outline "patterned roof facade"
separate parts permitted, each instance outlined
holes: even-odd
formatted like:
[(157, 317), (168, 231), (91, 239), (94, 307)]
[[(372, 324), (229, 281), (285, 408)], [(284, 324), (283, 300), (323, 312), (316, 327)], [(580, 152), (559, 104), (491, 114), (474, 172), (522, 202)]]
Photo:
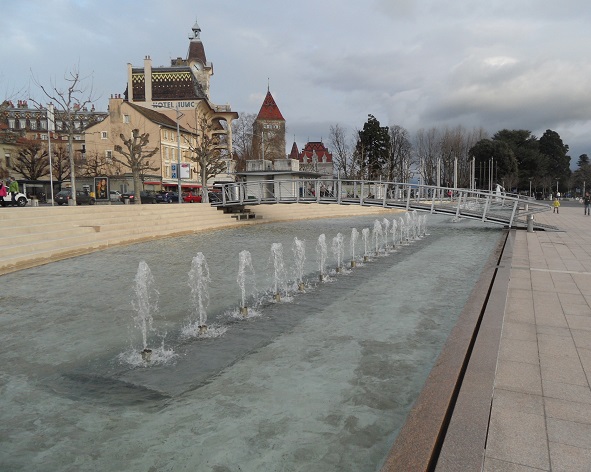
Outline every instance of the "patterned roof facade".
[[(176, 100), (189, 100), (206, 99), (205, 94), (194, 78), (193, 74), (188, 66), (181, 67), (157, 68), (152, 69), (152, 100), (158, 101), (175, 99)], [(136, 69), (134, 68), (132, 72), (132, 81), (134, 101), (145, 101), (145, 76), (144, 69)]]
[(307, 163), (312, 161), (312, 157), (315, 153), (319, 162), (332, 162), (332, 155), (324, 145), (322, 142), (308, 142), (303, 149), (299, 154), (298, 159), (302, 162)]

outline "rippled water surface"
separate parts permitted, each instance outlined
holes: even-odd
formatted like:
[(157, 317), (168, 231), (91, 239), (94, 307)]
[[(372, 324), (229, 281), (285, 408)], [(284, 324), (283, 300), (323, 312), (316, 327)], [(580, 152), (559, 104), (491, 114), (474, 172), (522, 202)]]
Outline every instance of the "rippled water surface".
[[(162, 240), (103, 251), (0, 277), (0, 470), (209, 471), (373, 471), (379, 468), (499, 237), (501, 230), (475, 222), (450, 223), (449, 218), (428, 216), (428, 236), (337, 275), (331, 245), (338, 233), (343, 234), (344, 260), (349, 266), (351, 229), (374, 228), (375, 217), (322, 220), (253, 226)], [(150, 364), (141, 361), (142, 335), (133, 322), (134, 280), (141, 260), (149, 266), (159, 298), (148, 343), (156, 355)], [(208, 324), (211, 328), (208, 338), (183, 335), (193, 316), (188, 274), (193, 256), (202, 252), (210, 269)], [(240, 252), (251, 252), (256, 285), (250, 276), (249, 318), (240, 317), (241, 294), (237, 279)], [(270, 255), (273, 243), (281, 243), (289, 292), (278, 302), (273, 300), (275, 261)], [(305, 241), (304, 293), (295, 287), (294, 237)], [(329, 248), (326, 263), (329, 278), (319, 282), (316, 248), (319, 235), (324, 234)], [(356, 247), (357, 257), (364, 253), (361, 237)]]

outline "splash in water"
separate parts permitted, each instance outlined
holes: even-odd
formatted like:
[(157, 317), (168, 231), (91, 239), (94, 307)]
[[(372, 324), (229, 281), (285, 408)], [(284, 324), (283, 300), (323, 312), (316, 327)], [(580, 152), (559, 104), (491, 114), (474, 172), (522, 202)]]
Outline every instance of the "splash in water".
[(325, 268), (327, 256), (327, 251), (326, 238), (325, 234), (321, 234), (318, 239), (316, 247), (318, 266), (319, 270), (319, 274), (321, 278), (325, 275)]
[(303, 284), (303, 277), (305, 258), (305, 240), (300, 240), (296, 237), (294, 237), (294, 241), (292, 247), (292, 251), (294, 256), (295, 266), (295, 279), (298, 284)]
[(386, 250), (388, 247), (388, 237), (389, 233), (390, 221), (386, 218), (384, 218), (382, 222), (383, 227), (383, 231), (384, 249)]
[(148, 264), (144, 261), (140, 261), (135, 278), (135, 286), (134, 291), (135, 297), (132, 301), (132, 305), (137, 314), (134, 317), (134, 324), (139, 329), (142, 336), (142, 349), (147, 349), (148, 332), (154, 331), (153, 324), (153, 313), (157, 312), (158, 308), (158, 303), (159, 293), (154, 286), (154, 279)]
[(239, 253), (239, 264), (237, 280), (241, 293), (241, 307), (246, 307), (247, 283), (249, 283), (253, 297), (256, 292), (255, 273), (252, 261), (251, 253), (247, 250), (244, 250)]
[(173, 349), (167, 349), (164, 344), (164, 340), (166, 333), (161, 337), (160, 346), (153, 348), (148, 348), (148, 341), (151, 333), (155, 333), (156, 331), (153, 326), (153, 317), (158, 311), (158, 305), (159, 293), (155, 287), (155, 283), (154, 278), (148, 265), (145, 261), (140, 261), (134, 281), (134, 295), (131, 301), (132, 306), (135, 311), (133, 318), (134, 327), (140, 331), (142, 340), (141, 349), (134, 347), (132, 342), (129, 350), (118, 355), (118, 359), (120, 363), (135, 366), (146, 367), (150, 365), (166, 364), (174, 360), (176, 356)]
[(274, 294), (277, 300), (281, 295), (286, 296), (287, 294), (287, 280), (283, 257), (283, 247), (281, 243), (273, 243), (271, 247), (271, 260), (273, 267), (273, 280)]
[(370, 229), (368, 228), (363, 228), (362, 231), (362, 237), (364, 245), (364, 258), (365, 258), (369, 257), (368, 250)]
[(332, 250), (335, 260), (337, 272), (341, 270), (344, 257), (344, 240), (343, 236), (339, 231), (332, 241)]
[(355, 261), (355, 256), (356, 258), (355, 252), (356, 244), (359, 237), (359, 233), (357, 229), (353, 228), (351, 232), (350, 243), (350, 251), (351, 261)]
[(381, 224), (379, 220), (376, 219), (374, 222), (374, 225), (372, 233), (375, 249), (375, 254), (378, 255), (380, 251), (380, 245), (382, 241), (383, 237), (383, 229)]

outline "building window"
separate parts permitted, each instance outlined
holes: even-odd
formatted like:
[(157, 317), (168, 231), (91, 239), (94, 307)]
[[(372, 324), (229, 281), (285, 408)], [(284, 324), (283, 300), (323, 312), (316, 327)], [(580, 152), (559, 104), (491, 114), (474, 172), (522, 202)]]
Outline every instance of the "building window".
[(9, 153), (5, 153), (5, 164), (7, 169), (11, 169), (12, 168), (11, 161), (11, 154)]
[(166, 178), (170, 178), (170, 167), (171, 166), (167, 165), (165, 167), (165, 176)]
[(26, 129), (26, 119), (22, 118), (23, 119), (19, 119), (19, 128), (22, 129)]
[(41, 140), (45, 141), (48, 140), (48, 135), (46, 134), (41, 134)]
[(61, 120), (57, 120), (55, 124), (56, 130), (63, 130), (63, 121)]
[(123, 122), (127, 124), (131, 123), (130, 122), (130, 116), (128, 115), (123, 115)]
[(45, 130), (47, 130), (47, 121), (44, 119), (40, 121), (40, 129)]
[(101, 134), (101, 139), (102, 139), (106, 140), (108, 136), (108, 135), (107, 131), (102, 131)]
[(112, 159), (113, 155), (113, 151), (111, 150), (106, 150), (105, 153), (106, 158), (108, 159)]
[(13, 118), (11, 118), (8, 120), (9, 126), (10, 129), (14, 129), (15, 127), (15, 119)]

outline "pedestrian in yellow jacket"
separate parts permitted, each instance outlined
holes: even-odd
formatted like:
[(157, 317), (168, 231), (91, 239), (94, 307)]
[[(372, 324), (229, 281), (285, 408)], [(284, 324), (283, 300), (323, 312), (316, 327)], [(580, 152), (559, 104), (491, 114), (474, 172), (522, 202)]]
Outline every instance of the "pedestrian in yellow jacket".
[(557, 197), (556, 199), (555, 197), (553, 204), (553, 213), (559, 213), (560, 202)]

